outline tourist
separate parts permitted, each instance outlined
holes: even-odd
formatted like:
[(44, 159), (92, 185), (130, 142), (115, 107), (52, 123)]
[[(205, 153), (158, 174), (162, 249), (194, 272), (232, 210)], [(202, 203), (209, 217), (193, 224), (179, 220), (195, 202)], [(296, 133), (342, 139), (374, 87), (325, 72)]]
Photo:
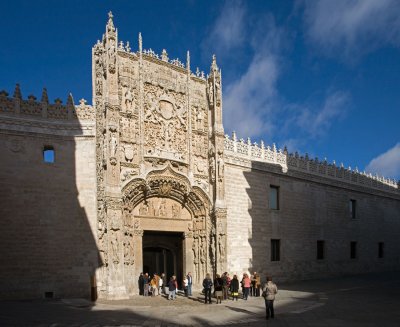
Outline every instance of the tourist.
[(276, 284), (272, 282), (272, 278), (268, 276), (267, 278), (267, 282), (265, 284), (263, 288), (263, 296), (265, 300), (266, 312), (266, 320), (267, 318), (268, 320), (271, 315), (272, 320), (274, 317), (274, 312), (273, 303), (275, 299), (275, 295), (277, 294), (278, 290)]
[(177, 291), (176, 283), (176, 279), (175, 281), (174, 276), (172, 276), (169, 281), (168, 286), (169, 291), (168, 300), (175, 300), (176, 298), (176, 289)]
[(222, 283), (223, 299), (226, 300), (228, 299), (228, 291), (229, 287), (228, 274), (226, 271), (222, 276), (221, 279), (222, 279)]
[(203, 285), (205, 297), (205, 304), (207, 304), (207, 300), (211, 305), (211, 289), (213, 285), (213, 281), (212, 283), (211, 277), (209, 273), (208, 274), (207, 272), (206, 277), (203, 281)]
[(223, 293), (223, 281), (219, 274), (217, 274), (215, 279), (214, 282), (214, 293), (217, 300), (216, 304), (217, 303), (218, 305), (218, 301), (220, 303), (222, 303)]
[(152, 279), (151, 278), (150, 286), (151, 296), (159, 295), (158, 294), (158, 281), (157, 276), (155, 273)]
[(238, 275), (234, 275), (232, 280), (230, 282), (230, 291), (232, 296), (232, 300), (236, 299), (236, 301), (238, 301), (239, 283), (237, 276)]
[(138, 280), (139, 291), (139, 295), (144, 295), (144, 279), (143, 272), (141, 272)]
[(184, 291), (185, 297), (188, 297), (188, 280), (187, 276), (184, 276), (183, 282), (182, 284)]
[(164, 294), (163, 289), (164, 282), (162, 277), (159, 277), (158, 284), (159, 287), (158, 292), (160, 296), (162, 294), (163, 292)]
[(188, 283), (188, 296), (192, 296), (192, 291), (193, 279), (190, 271), (187, 275)]
[(251, 278), (251, 285), (250, 292), (250, 296), (256, 296), (256, 272), (254, 272)]
[(244, 287), (244, 283), (245, 275), (246, 275), (244, 272), (242, 278), (240, 282), (242, 291), (242, 298), (244, 299), (245, 294)]
[(144, 294), (142, 295), (147, 296), (149, 295), (149, 277), (148, 273), (145, 273), (144, 278)]
[(165, 273), (162, 273), (161, 276), (162, 281), (163, 293), (166, 294), (166, 289), (168, 285), (167, 284), (167, 278)]
[(251, 281), (247, 273), (245, 273), (242, 281), (243, 283), (244, 293), (243, 297), (246, 301), (248, 299), (251, 283)]
[(260, 288), (261, 290), (261, 280), (260, 275), (256, 273), (256, 296), (260, 297), (261, 295)]

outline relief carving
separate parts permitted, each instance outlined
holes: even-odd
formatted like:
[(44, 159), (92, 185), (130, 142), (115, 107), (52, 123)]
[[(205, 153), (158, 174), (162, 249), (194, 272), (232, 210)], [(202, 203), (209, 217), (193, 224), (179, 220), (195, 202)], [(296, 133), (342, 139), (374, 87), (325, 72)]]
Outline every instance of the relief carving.
[(111, 234), (111, 239), (110, 243), (111, 251), (111, 259), (114, 264), (118, 264), (119, 262), (119, 232), (117, 231), (112, 231)]
[(141, 202), (134, 210), (135, 216), (139, 216), (153, 218), (179, 219), (190, 220), (191, 216), (188, 210), (179, 203), (173, 200), (166, 198), (151, 198), (146, 201)]
[(166, 90), (150, 84), (145, 84), (145, 112), (144, 116), (145, 124), (145, 146), (147, 154), (162, 157), (179, 160), (185, 160), (187, 150), (186, 141), (187, 121), (186, 102), (185, 97), (181, 94)]

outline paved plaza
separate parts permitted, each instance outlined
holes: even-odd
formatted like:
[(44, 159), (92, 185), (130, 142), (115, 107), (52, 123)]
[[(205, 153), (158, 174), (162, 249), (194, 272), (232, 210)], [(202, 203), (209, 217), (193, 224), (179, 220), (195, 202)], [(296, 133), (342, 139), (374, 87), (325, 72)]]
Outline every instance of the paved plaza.
[(278, 284), (279, 291), (275, 304), (276, 319), (265, 321), (264, 298), (251, 298), (247, 301), (241, 300), (237, 301), (227, 300), (219, 304), (204, 304), (202, 296), (198, 293), (191, 298), (180, 296), (174, 301), (168, 301), (165, 297), (145, 298), (137, 295), (131, 299), (122, 301), (98, 301), (94, 303), (81, 299), (63, 299), (43, 301), (2, 301), (0, 308), (0, 326), (50, 326), (54, 327), (71, 326), (185, 326), (344, 326), (400, 326), (400, 272), (381, 273), (321, 280), (301, 281), (294, 283)]

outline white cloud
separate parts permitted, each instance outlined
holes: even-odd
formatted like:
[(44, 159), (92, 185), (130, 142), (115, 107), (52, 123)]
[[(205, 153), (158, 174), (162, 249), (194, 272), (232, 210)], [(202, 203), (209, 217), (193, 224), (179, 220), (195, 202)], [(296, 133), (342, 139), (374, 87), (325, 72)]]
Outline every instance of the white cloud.
[[(227, 134), (236, 130), (238, 137), (249, 137), (253, 138), (265, 137), (267, 142), (283, 140), (290, 140), (290, 145), (299, 144), (299, 138), (306, 139), (319, 137), (325, 134), (334, 121), (344, 116), (348, 103), (349, 97), (346, 93), (338, 91), (329, 93), (323, 100), (318, 101), (316, 105), (305, 105), (297, 103), (288, 103), (277, 90), (277, 84), (287, 64), (285, 57), (286, 50), (290, 48), (288, 31), (284, 28), (276, 25), (274, 17), (270, 14), (246, 14), (246, 20), (243, 15), (248, 11), (241, 2), (236, 2), (229, 12), (223, 12), (231, 2), (227, 2), (225, 7), (213, 25), (212, 37), (222, 36), (222, 55), (241, 56), (244, 52), (250, 59), (244, 69), (235, 63), (227, 67), (242, 74), (231, 74), (234, 78), (224, 81), (223, 88), (224, 124)], [(231, 33), (229, 25), (227, 17), (239, 17), (240, 25), (240, 32)], [(240, 42), (233, 41), (233, 34), (239, 35)], [(245, 34), (247, 38), (242, 39)], [(224, 32), (224, 28), (229, 30)]]
[(396, 145), (384, 153), (381, 154), (375, 158), (371, 160), (369, 164), (367, 165), (365, 170), (374, 174), (376, 173), (383, 176), (388, 177), (400, 179), (400, 143), (397, 143)]
[(311, 41), (317, 45), (320, 49), (333, 56), (342, 55), (350, 59), (373, 50), (379, 46), (388, 44), (400, 46), (400, 1), (396, 0), (312, 0), (304, 0), (305, 9), (304, 14), (307, 35)]
[(313, 137), (317, 137), (323, 135), (330, 127), (334, 121), (342, 118), (346, 115), (350, 96), (346, 93), (341, 91), (337, 91), (327, 95), (325, 101), (322, 105), (322, 109), (316, 111), (309, 108), (301, 108), (299, 115), (295, 119), (295, 123), (300, 127), (308, 134)]
[(246, 11), (245, 7), (241, 1), (227, 1), (222, 9), (220, 14), (216, 20), (209, 34), (208, 38), (204, 40), (203, 47), (207, 48), (211, 48), (219, 54), (223, 54), (232, 49), (241, 46), (245, 40), (244, 28)]

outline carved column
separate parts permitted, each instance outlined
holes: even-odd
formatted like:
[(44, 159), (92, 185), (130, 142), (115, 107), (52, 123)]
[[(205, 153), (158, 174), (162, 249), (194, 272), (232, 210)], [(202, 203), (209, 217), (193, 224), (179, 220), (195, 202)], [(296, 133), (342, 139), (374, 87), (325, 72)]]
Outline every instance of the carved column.
[(216, 243), (216, 268), (217, 272), (222, 273), (227, 270), (227, 234), (226, 236), (227, 228), (227, 213), (226, 209), (222, 208), (217, 208), (214, 212), (215, 219), (216, 225), (215, 239)]
[(139, 294), (138, 279), (138, 278), (140, 274), (143, 270), (143, 234), (144, 234), (143, 230), (139, 229), (135, 229), (133, 233), (133, 241), (135, 245), (134, 255), (135, 257), (135, 261), (134, 270), (133, 276), (127, 276), (127, 278), (129, 278), (133, 279), (134, 283), (134, 288), (133, 286), (134, 294)]
[(183, 242), (183, 260), (184, 264), (183, 269), (183, 273), (185, 276), (188, 272), (192, 272), (193, 280), (196, 280), (194, 274), (195, 273), (193, 270), (194, 265), (193, 248), (193, 233), (190, 231), (184, 233)]

